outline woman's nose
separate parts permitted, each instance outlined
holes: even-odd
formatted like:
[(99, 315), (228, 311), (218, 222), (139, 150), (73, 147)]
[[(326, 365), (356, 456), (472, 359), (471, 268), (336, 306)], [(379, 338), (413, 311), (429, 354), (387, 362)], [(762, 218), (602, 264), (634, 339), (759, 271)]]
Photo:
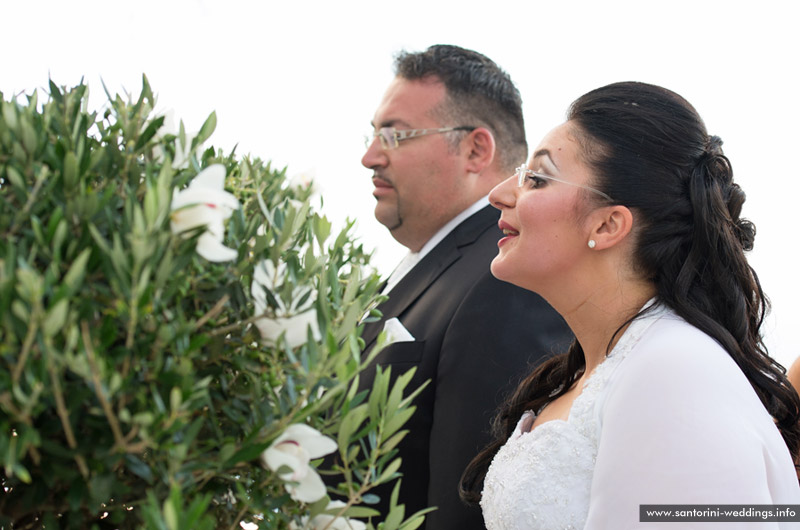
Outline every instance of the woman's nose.
[(505, 208), (509, 208), (514, 207), (516, 200), (517, 180), (515, 176), (512, 176), (495, 186), (491, 191), (489, 195), (489, 200), (493, 207), (501, 210)]

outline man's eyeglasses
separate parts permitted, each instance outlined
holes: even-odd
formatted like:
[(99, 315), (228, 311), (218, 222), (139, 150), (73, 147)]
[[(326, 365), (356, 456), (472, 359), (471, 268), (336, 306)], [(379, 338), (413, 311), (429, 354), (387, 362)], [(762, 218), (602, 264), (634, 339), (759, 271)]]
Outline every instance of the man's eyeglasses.
[(599, 195), (612, 202), (614, 201), (610, 196), (601, 191), (591, 187), (564, 180), (528, 169), (526, 166), (523, 165), (517, 168), (515, 175), (517, 179), (518, 188), (523, 186), (528, 178), (550, 180), (574, 186), (590, 191)]
[(393, 127), (382, 127), (373, 133), (372, 136), (365, 136), (365, 146), (369, 147), (375, 137), (379, 138), (382, 147), (386, 150), (398, 148), (399, 142), (408, 139), (427, 135), (444, 133), (454, 131), (473, 131), (477, 127), (467, 126), (459, 126), (455, 127), (448, 127), (425, 129), (399, 130)]

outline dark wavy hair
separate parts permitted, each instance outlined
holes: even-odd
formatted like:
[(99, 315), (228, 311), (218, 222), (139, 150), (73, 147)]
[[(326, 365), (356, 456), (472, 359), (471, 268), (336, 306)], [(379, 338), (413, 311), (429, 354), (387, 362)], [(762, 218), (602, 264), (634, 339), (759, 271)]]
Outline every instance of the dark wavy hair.
[[(800, 448), (800, 399), (785, 377), (785, 369), (769, 356), (759, 331), (769, 305), (754, 270), (748, 264), (744, 252), (753, 248), (755, 225), (739, 217), (746, 194), (733, 181), (732, 165), (723, 153), (719, 136), (709, 136), (700, 115), (683, 97), (662, 87), (636, 82), (622, 82), (596, 89), (578, 98), (567, 112), (584, 161), (595, 174), (595, 186), (636, 213), (634, 267), (655, 286), (659, 303), (669, 307), (689, 323), (712, 337), (726, 350), (746, 376), (776, 424), (794, 459)], [(461, 497), (469, 502), (478, 502), (486, 471), (495, 454), (512, 433), (524, 410), (538, 410), (571, 388), (584, 369), (584, 355), (576, 340), (566, 353), (550, 359), (525, 378), (497, 415), (492, 426), (495, 440), (470, 463), (460, 483)], [(587, 200), (604, 201), (593, 196)]]
[(442, 107), (438, 109), (441, 119), (451, 121), (443, 126), (466, 126), (485, 127), (491, 131), (495, 138), (498, 159), (502, 168), (510, 174), (519, 164), (524, 163), (527, 156), (527, 145), (520, 93), (506, 72), (489, 58), (477, 52), (452, 45), (433, 45), (421, 53), (400, 52), (395, 59), (395, 74), (409, 81), (435, 77), (442, 81), (447, 90), (447, 99)]

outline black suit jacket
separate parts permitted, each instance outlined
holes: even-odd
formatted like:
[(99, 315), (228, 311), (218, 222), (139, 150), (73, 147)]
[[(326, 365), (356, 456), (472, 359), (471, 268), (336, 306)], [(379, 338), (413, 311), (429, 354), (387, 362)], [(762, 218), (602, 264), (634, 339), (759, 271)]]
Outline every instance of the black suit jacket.
[[(382, 321), (366, 324), (363, 334), (367, 352), (373, 347), (386, 319), (397, 317), (416, 341), (390, 344), (379, 353), (372, 365), (361, 374), (361, 388), (370, 388), (374, 379), (375, 364), (392, 365), (393, 377), (416, 365), (417, 371), (411, 383), (413, 389), (430, 378), (431, 383), (415, 401), (417, 410), (405, 427), (411, 431), (399, 446), (403, 476), (399, 501), (406, 505), (406, 516), (429, 505), (439, 507), (426, 518), (427, 529), (484, 529), (480, 508), (466, 506), (458, 497), (458, 481), (469, 461), (489, 442), (490, 421), (500, 403), (537, 362), (554, 353), (564, 351), (571, 338), (568, 328), (559, 315), (538, 295), (495, 279), (490, 273), (490, 263), (497, 254), (497, 241), (502, 235), (497, 226), (499, 212), (489, 205), (461, 223), (418, 263), (393, 289), (388, 300), (379, 307), (383, 314)], [(391, 484), (377, 491), (381, 498), (379, 509), (387, 510)]]

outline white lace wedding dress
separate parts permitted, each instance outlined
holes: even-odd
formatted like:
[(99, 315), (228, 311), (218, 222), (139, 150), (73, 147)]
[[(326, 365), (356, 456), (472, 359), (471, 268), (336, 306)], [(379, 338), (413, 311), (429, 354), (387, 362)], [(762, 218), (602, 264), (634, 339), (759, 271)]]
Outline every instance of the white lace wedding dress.
[[(603, 363), (597, 367), (572, 405), (567, 421), (548, 421), (529, 431), (536, 415), (528, 411), (520, 420), (513, 434), (494, 458), (485, 479), (481, 505), (488, 530), (519, 530), (664, 528), (665, 523), (639, 523), (639, 504), (800, 504), (800, 489), (789, 452), (772, 420), (739, 368), (716, 342), (666, 309), (659, 308), (633, 322)], [(683, 522), (680, 529), (800, 528), (800, 523), (706, 522)]]

